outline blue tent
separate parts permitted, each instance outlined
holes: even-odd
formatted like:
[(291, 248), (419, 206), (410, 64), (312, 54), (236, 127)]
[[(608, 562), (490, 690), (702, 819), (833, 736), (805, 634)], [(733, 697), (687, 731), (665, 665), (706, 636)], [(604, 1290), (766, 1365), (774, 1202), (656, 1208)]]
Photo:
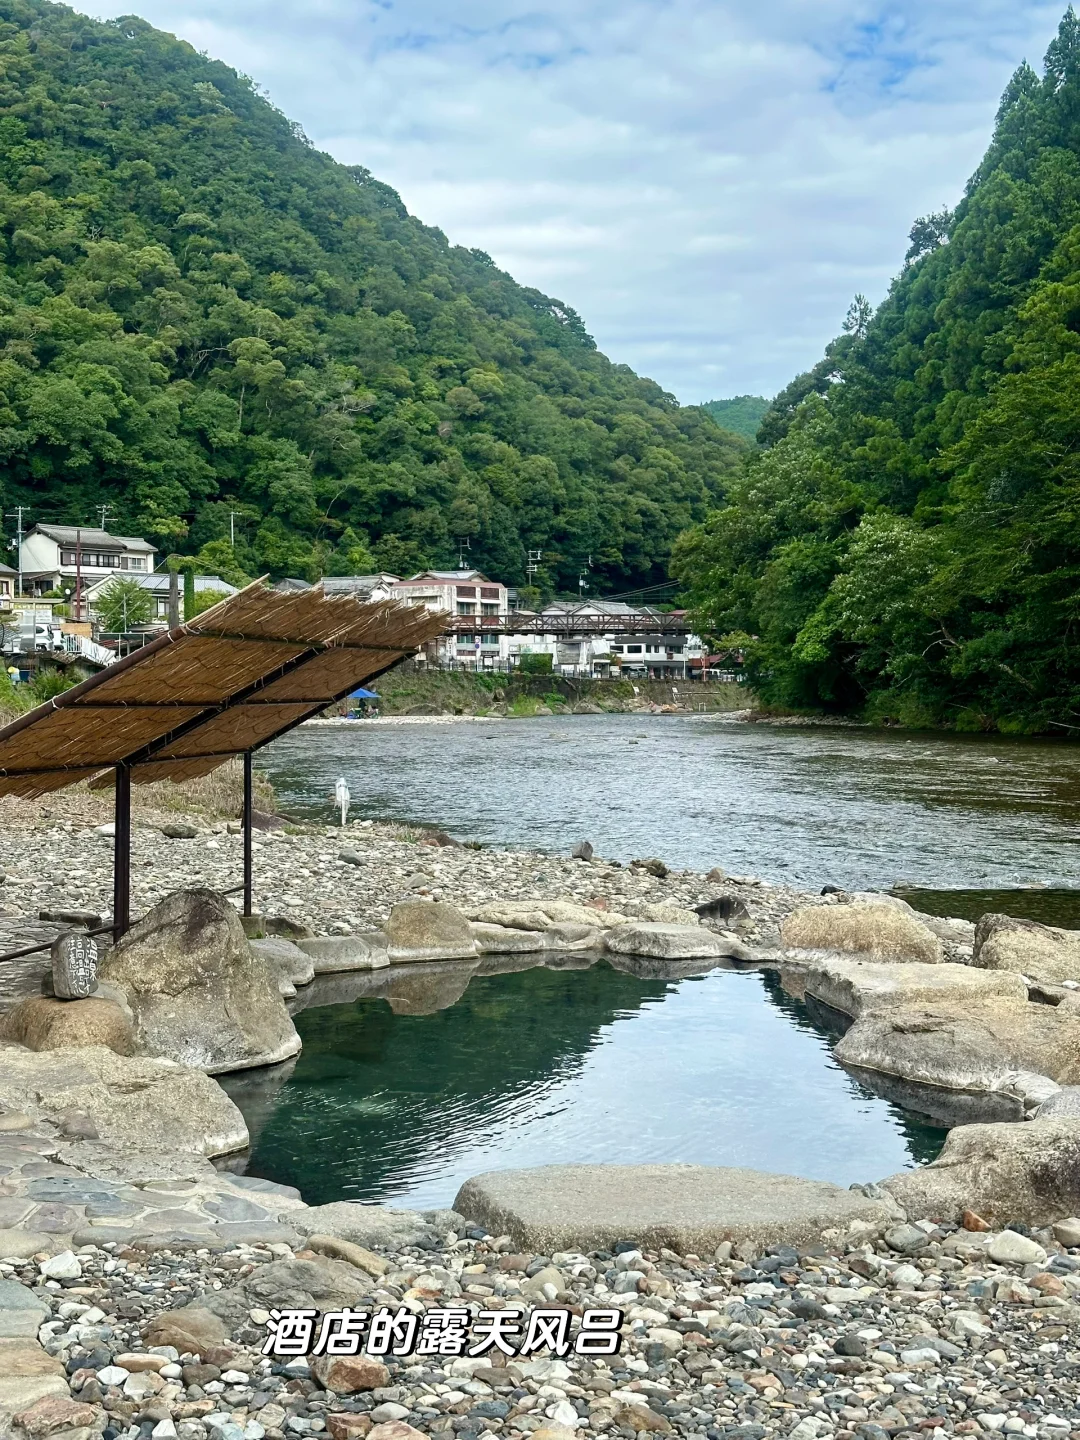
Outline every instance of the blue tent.
[(350, 693), (350, 698), (363, 700), (376, 699), (380, 698), (377, 693), (364, 688), (359, 688)]

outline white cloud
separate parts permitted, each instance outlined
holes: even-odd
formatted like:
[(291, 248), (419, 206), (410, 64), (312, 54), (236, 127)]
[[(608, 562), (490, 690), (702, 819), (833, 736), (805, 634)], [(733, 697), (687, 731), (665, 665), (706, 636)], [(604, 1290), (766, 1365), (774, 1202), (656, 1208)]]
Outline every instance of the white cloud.
[(901, 261), (913, 217), (956, 200), (985, 148), (1000, 92), (1017, 62), (1040, 59), (1064, 5), (1010, 0), (760, 0), (542, 0), (538, 10), (495, 0), (230, 0), (143, 0), (144, 17), (253, 76), (318, 145), (346, 163), (361, 163), (399, 190), (410, 209), (458, 243), (482, 248), (520, 281), (543, 289), (578, 309), (603, 351), (658, 381), (687, 402), (741, 392), (773, 393), (818, 358), (857, 290), (879, 301)]

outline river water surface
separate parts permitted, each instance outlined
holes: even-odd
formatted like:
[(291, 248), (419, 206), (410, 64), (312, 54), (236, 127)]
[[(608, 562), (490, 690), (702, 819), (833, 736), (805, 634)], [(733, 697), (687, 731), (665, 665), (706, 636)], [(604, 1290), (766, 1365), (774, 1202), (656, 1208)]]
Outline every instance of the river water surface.
[[(250, 1172), (300, 1185), (310, 1203), (347, 1199), (425, 1206), (450, 1205), (460, 1181), (482, 1170), (565, 1161), (686, 1162), (739, 1165), (849, 1183), (872, 1180), (935, 1157), (945, 1133), (866, 1090), (834, 1061), (830, 1037), (766, 975), (718, 970), (702, 976), (654, 979), (573, 957), (555, 966), (439, 968), (426, 980), (418, 967), (400, 967), (360, 981), (354, 996), (312, 990), (296, 1022), (305, 1044), (295, 1067), (222, 1078), (248, 1116), (254, 1139)], [(782, 728), (705, 718), (605, 716), (494, 722), (325, 724), (302, 728), (267, 751), (264, 760), (283, 810), (329, 818), (335, 779), (347, 778), (355, 814), (443, 826), (461, 839), (562, 852), (583, 837), (610, 858), (658, 855), (675, 867), (725, 870), (808, 887), (900, 888), (934, 913), (976, 915), (992, 907), (1080, 926), (1080, 890), (1074, 889), (1080, 797), (1080, 749), (1049, 742), (877, 732), (852, 728)]]
[(1061, 742), (823, 727), (788, 728), (698, 717), (617, 715), (442, 723), (345, 722), (302, 727), (263, 753), (283, 810), (329, 817), (335, 780), (344, 775), (354, 798), (352, 814), (440, 825), (458, 837), (499, 845), (562, 851), (588, 837), (601, 855), (622, 860), (657, 854), (674, 867), (707, 870), (713, 867), (816, 889), (827, 883), (853, 888), (918, 887), (985, 890), (1034, 885), (1065, 887), (1077, 884), (1077, 839), (1080, 820), (1080, 747)]

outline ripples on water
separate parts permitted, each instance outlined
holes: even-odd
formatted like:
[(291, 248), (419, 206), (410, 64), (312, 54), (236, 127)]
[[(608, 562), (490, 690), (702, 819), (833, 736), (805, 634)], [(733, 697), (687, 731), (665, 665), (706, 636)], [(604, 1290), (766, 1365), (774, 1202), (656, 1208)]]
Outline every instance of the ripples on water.
[(974, 736), (933, 736), (843, 728), (781, 728), (698, 717), (581, 716), (534, 720), (398, 726), (365, 723), (301, 728), (269, 749), (264, 761), (284, 809), (327, 816), (335, 779), (344, 774), (354, 797), (354, 815), (429, 823), (486, 843), (561, 851), (587, 836), (601, 855), (622, 859), (657, 853), (677, 867), (726, 870), (818, 888), (826, 882), (853, 888), (894, 886), (998, 889), (1035, 883), (1066, 887), (1076, 882), (1076, 826), (1080, 816), (1080, 749), (1067, 743)]
[[(252, 1123), (254, 1142), (249, 1172), (300, 1185), (309, 1204), (345, 1198), (427, 1208), (449, 1205), (463, 1180), (484, 1170), (562, 1162), (683, 1162), (744, 1166), (848, 1183), (878, 1179), (937, 1154), (944, 1136), (862, 1089), (833, 1059), (827, 1039), (768, 976), (720, 971), (682, 980), (641, 979), (599, 962), (588, 968), (536, 968), (517, 973), (475, 976), (456, 1003), (430, 1014), (394, 1014), (393, 1005), (438, 1002), (461, 988), (450, 961), (427, 982), (404, 966), (362, 982), (370, 993), (353, 1003), (307, 1009), (296, 1017), (305, 1047), (293, 1071), (221, 1077)], [(281, 1088), (272, 1096), (258, 1091), (277, 1082)]]

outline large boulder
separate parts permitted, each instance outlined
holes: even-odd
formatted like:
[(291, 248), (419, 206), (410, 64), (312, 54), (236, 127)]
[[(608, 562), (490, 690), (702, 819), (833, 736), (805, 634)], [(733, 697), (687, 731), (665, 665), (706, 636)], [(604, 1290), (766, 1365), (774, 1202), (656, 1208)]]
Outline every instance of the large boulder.
[(376, 1283), (369, 1274), (348, 1263), (320, 1255), (315, 1259), (278, 1260), (260, 1266), (237, 1286), (206, 1293), (187, 1307), (171, 1312), (175, 1322), (183, 1323), (186, 1309), (209, 1313), (219, 1317), (231, 1331), (246, 1323), (250, 1308), (277, 1309), (314, 1308), (322, 1312), (356, 1307), (376, 1289)]
[(981, 917), (976, 927), (972, 964), (983, 969), (1016, 972), (1041, 981), (1059, 984), (1064, 980), (1080, 981), (1080, 931), (1071, 931), (991, 912)]
[(508, 1233), (519, 1248), (541, 1254), (567, 1250), (587, 1252), (629, 1240), (644, 1249), (672, 1248), (682, 1253), (710, 1254), (721, 1241), (747, 1242), (760, 1250), (772, 1245), (806, 1245), (856, 1230), (880, 1228), (898, 1213), (893, 1205), (825, 1182), (742, 1169), (676, 1164), (632, 1165), (597, 1165), (579, 1164), (489, 1172), (469, 1179), (459, 1191), (453, 1208), (494, 1233)]
[(718, 960), (727, 958), (745, 961), (754, 959), (753, 953), (734, 938), (718, 934), (699, 925), (689, 926), (642, 921), (631, 921), (605, 934), (605, 947), (614, 954), (673, 960), (712, 958)]
[(1006, 996), (988, 996), (920, 1004), (899, 1003), (864, 1012), (835, 1047), (836, 1059), (856, 1072), (875, 1090), (948, 1124), (981, 1119), (1020, 1119), (1056, 1088), (1045, 1081), (1068, 1085), (1080, 1078), (1080, 1015)]
[(476, 955), (477, 950), (467, 918), (451, 904), (415, 899), (403, 901), (393, 906), (386, 928), (389, 960), (393, 963), (470, 958)]
[(910, 1219), (958, 1220), (967, 1209), (998, 1225), (1016, 1222), (1031, 1226), (1047, 1225), (1078, 1213), (1080, 1202), (1080, 1118), (1037, 1119), (1027, 1124), (986, 1124), (962, 1126), (951, 1130), (937, 1161), (888, 1178), (880, 1184), (900, 1204)]
[(299, 940), (296, 945), (310, 958), (315, 976), (376, 969), (387, 966), (390, 962), (387, 950), (387, 938), (382, 932), (376, 931), (349, 935), (317, 937)]
[(157, 1151), (166, 1156), (181, 1151), (210, 1157), (246, 1148), (249, 1136), (241, 1112), (216, 1083), (201, 1071), (162, 1060), (122, 1057), (103, 1046), (34, 1052), (17, 1045), (1, 1044), (0, 1049), (0, 1112), (23, 1112), (35, 1120), (57, 1121), (69, 1112), (78, 1111), (88, 1116), (104, 1145), (118, 1150)]
[(782, 928), (782, 945), (789, 950), (826, 950), (862, 955), (878, 961), (907, 961), (938, 964), (943, 958), (942, 942), (912, 913), (882, 900), (870, 903), (812, 905), (794, 911), (785, 921)]
[(196, 889), (174, 892), (149, 911), (107, 955), (100, 968), (101, 977), (125, 990), (134, 1020), (136, 1042), (140, 1052), (204, 1070), (211, 1074), (276, 1063), (297, 1053), (302, 1045), (279, 992), (277, 973), (252, 951), (237, 911), (216, 892)]
[(131, 1014), (120, 1004), (112, 1000), (94, 998), (66, 1001), (40, 995), (27, 997), (12, 1008), (0, 1025), (0, 1037), (35, 1051), (104, 1045), (118, 1054), (127, 1056), (134, 1053), (136, 1046)]
[(798, 998), (810, 998), (853, 1019), (868, 1010), (900, 1004), (935, 1003), (941, 1000), (963, 1004), (986, 997), (1007, 997), (1026, 1003), (1028, 990), (1019, 976), (975, 970), (968, 966), (945, 963), (933, 966), (912, 962), (885, 963), (826, 953), (781, 965), (780, 976), (783, 988)]

